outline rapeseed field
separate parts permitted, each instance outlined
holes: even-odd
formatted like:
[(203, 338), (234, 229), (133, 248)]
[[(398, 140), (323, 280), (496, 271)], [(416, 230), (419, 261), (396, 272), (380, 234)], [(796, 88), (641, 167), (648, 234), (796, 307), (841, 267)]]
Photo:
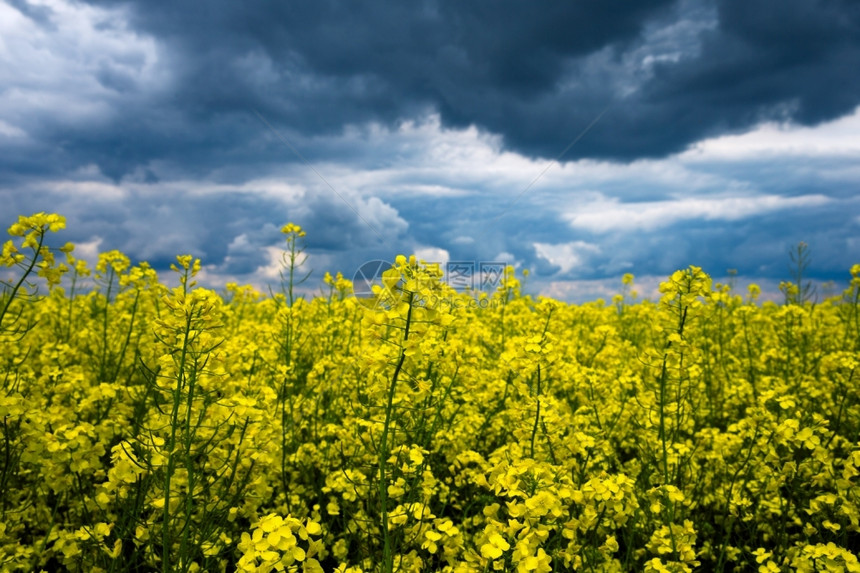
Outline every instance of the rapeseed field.
[(803, 285), (784, 283), (785, 303), (761, 302), (756, 286), (739, 294), (692, 266), (668, 276), (656, 301), (639, 299), (632, 276), (626, 274), (613, 301), (574, 305), (523, 294), (521, 280), (510, 268), (491, 293), (459, 293), (444, 283), (440, 268), (400, 255), (369, 297), (355, 298), (350, 280), (326, 274), (320, 296), (304, 299), (295, 293), (305, 233), (296, 225), (284, 226), (284, 274), (279, 290), (267, 294), (231, 283), (220, 293), (195, 284), (201, 261), (179, 255), (170, 281), (116, 251), (102, 253), (94, 269), (75, 257), (73, 244), (50, 249), (51, 235), (66, 224), (62, 216), (39, 213), (12, 224), (0, 258), (3, 274), (0, 319), (0, 571), (104, 572), (324, 572), (777, 571), (860, 571), (860, 353), (860, 263), (851, 268), (850, 287), (840, 296), (817, 302), (801, 295)]

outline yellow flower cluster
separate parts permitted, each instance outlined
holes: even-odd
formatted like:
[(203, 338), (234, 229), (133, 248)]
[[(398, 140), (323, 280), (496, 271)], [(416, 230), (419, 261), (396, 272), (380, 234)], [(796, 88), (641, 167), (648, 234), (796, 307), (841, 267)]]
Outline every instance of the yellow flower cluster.
[[(302, 571), (308, 573), (322, 573), (322, 569), (316, 557), (322, 548), (321, 542), (312, 540), (311, 536), (319, 536), (322, 530), (319, 523), (309, 520), (305, 523), (289, 516), (285, 518), (275, 514), (269, 514), (253, 525), (251, 534), (243, 533), (238, 548), (242, 555), (237, 564), (238, 571), (258, 573), (267, 573), (271, 571)], [(301, 564), (301, 570), (297, 567), (296, 563)]]
[(93, 269), (73, 255), (73, 246), (51, 247), (51, 233), (63, 229), (61, 216), (41, 214), (18, 219), (3, 246), (0, 315), (0, 571), (124, 572), (333, 571), (344, 573), (443, 571), (453, 573), (496, 571), (857, 571), (860, 542), (860, 265), (853, 266), (846, 292), (815, 304), (795, 295), (788, 304), (761, 303), (754, 285), (742, 296), (693, 267), (675, 272), (661, 286), (657, 302), (640, 299), (628, 274), (613, 300), (574, 305), (522, 294), (521, 277), (508, 268), (495, 292), (457, 293), (444, 284), (440, 268), (403, 255), (383, 277), (371, 301), (351, 297), (351, 283), (341, 275), (323, 277), (323, 295), (305, 300), (291, 290), (303, 260), (300, 226), (285, 225), (288, 250), (281, 292), (270, 297), (234, 283), (218, 292), (196, 285), (202, 264), (191, 256), (178, 256), (168, 288), (151, 267), (113, 250), (102, 254)]

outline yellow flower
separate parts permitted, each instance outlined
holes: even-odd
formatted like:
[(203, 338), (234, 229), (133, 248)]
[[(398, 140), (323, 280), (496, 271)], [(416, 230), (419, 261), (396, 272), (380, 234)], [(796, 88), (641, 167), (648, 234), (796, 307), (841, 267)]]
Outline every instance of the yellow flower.
[(489, 536), (486, 543), (481, 546), (481, 555), (486, 558), (491, 559), (497, 559), (512, 546), (500, 535), (496, 532), (492, 532)]

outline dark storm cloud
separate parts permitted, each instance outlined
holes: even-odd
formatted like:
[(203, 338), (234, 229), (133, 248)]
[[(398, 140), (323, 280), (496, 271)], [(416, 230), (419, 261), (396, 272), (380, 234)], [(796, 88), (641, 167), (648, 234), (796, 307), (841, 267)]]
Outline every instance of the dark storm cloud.
[(675, 63), (661, 63), (655, 66), (653, 79), (644, 86), (638, 104), (654, 108), (653, 121), (671, 125), (671, 136), (664, 141), (656, 141), (656, 153), (675, 151), (694, 140), (728, 131), (739, 131), (765, 120), (790, 120), (808, 126), (849, 113), (860, 103), (860, 77), (852, 71), (860, 68), (860, 4), (847, 0), (816, 1), (790, 0), (776, 4), (766, 0), (725, 0), (718, 3), (718, 27), (703, 32), (700, 56)]
[[(256, 108), (280, 127), (302, 135), (332, 134), (347, 125), (371, 121), (390, 123), (437, 110), (447, 123), (459, 126), (474, 123), (509, 136), (511, 148), (524, 147), (532, 130), (535, 136), (557, 143), (559, 135), (541, 133), (548, 119), (527, 110), (535, 101), (554, 91), (569, 61), (609, 45), (634, 39), (644, 19), (668, 5), (667, 0), (650, 0), (636, 3), (560, 4), (534, 8), (521, 3), (467, 4), (452, 2), (414, 4), (378, 2), (352, 6), (333, 2), (245, 4), (226, 2), (206, 4), (163, 2), (133, 4), (133, 27), (156, 38), (165, 48), (164, 64), (175, 76), (174, 86), (142, 115), (129, 107), (122, 123), (74, 137), (77, 154), (97, 159), (104, 172), (114, 177), (123, 175), (123, 166), (139, 165), (149, 159), (171, 158), (193, 169), (195, 165), (216, 165), (260, 137), (261, 125), (241, 122)], [(99, 71), (102, 85), (124, 91), (130, 89), (128, 77)], [(571, 123), (594, 111), (588, 105)], [(266, 161), (265, 151), (254, 159)]]
[[(530, 156), (554, 157), (612, 101), (613, 105), (595, 129), (569, 152), (566, 158), (591, 157), (627, 160), (671, 154), (706, 136), (748, 128), (768, 117), (813, 124), (845, 114), (860, 102), (860, 22), (860, 4), (846, 0), (787, 0), (776, 8), (771, 0), (709, 2), (657, 0), (552, 3), (427, 1), (419, 3), (369, 2), (353, 5), (325, 0), (312, 3), (270, 3), (143, 1), (129, 3), (131, 29), (154, 38), (163, 51), (156, 65), (170, 75), (169, 88), (142, 96), (146, 88), (134, 80), (134, 62), (118, 67), (105, 64), (93, 73), (102, 87), (118, 95), (110, 103), (114, 117), (97, 125), (41, 125), (35, 132), (41, 141), (60, 142), (61, 155), (52, 162), (58, 168), (94, 162), (116, 179), (151, 161), (170, 161), (193, 176), (226, 165), (252, 166), (298, 161), (278, 146), (260, 144), (268, 137), (251, 110), (258, 109), (278, 127), (301, 138), (337, 133), (346, 126), (372, 121), (387, 124), (435, 111), (446, 126), (474, 125), (502, 135), (505, 147)], [(46, 16), (17, 1), (18, 8), (49, 26)]]

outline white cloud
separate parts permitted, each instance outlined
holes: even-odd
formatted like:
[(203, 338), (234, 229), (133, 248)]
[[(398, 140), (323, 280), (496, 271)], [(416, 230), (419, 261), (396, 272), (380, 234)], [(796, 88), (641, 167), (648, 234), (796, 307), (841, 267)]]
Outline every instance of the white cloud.
[(76, 258), (84, 260), (94, 267), (100, 253), (102, 252), (100, 248), (103, 241), (102, 237), (94, 237), (90, 240), (85, 242), (77, 242), (73, 253)]
[(119, 7), (107, 9), (65, 0), (44, 0), (30, 3), (45, 8), (50, 20), (49, 24), (43, 25), (27, 17), (10, 5), (0, 2), (0, 85), (5, 86), (0, 95), (0, 112), (7, 123), (21, 126), (20, 120), (49, 117), (54, 121), (68, 125), (79, 125), (108, 120), (114, 105), (128, 102), (131, 93), (155, 92), (167, 86), (170, 77), (162, 62), (161, 51), (155, 40), (131, 30), (128, 25), (126, 9)]
[(419, 247), (414, 250), (414, 254), (419, 261), (423, 260), (427, 263), (438, 263), (444, 269), (445, 264), (450, 260), (450, 255), (448, 251), (444, 249), (436, 247)]
[(582, 241), (576, 241), (568, 243), (560, 244), (534, 243), (533, 245), (537, 256), (547, 261), (552, 265), (560, 267), (562, 273), (566, 273), (573, 269), (584, 266), (590, 257), (600, 253), (599, 246)]
[(788, 161), (796, 158), (811, 159), (826, 157), (835, 158), (860, 157), (860, 106), (852, 114), (814, 127), (805, 127), (791, 124), (765, 123), (746, 133), (737, 135), (728, 135), (704, 140), (694, 145), (687, 151), (679, 155), (678, 159), (683, 163), (688, 164), (711, 161), (734, 161), (747, 162), (768, 159), (780, 159)]
[(486, 261), (489, 262), (498, 262), (517, 267), (521, 264), (514, 255), (508, 252), (500, 252), (494, 257), (492, 261)]
[(18, 139), (28, 137), (25, 131), (19, 127), (18, 127), (0, 119), (0, 136), (10, 138), (14, 138)]
[(80, 198), (84, 197), (102, 200), (120, 200), (128, 195), (128, 190), (122, 186), (107, 182), (103, 180), (87, 180), (81, 181), (61, 180), (43, 182), (40, 186), (45, 189), (54, 192), (67, 195), (73, 194)]
[(747, 197), (691, 198), (682, 198), (674, 200), (636, 203), (622, 203), (617, 200), (604, 200), (587, 205), (564, 215), (572, 227), (596, 232), (644, 230), (649, 231), (668, 226), (678, 221), (689, 219), (720, 220), (737, 220), (759, 214), (784, 209), (818, 206), (828, 203), (832, 200), (822, 195), (808, 195), (796, 197), (785, 197), (774, 195)]
[[(281, 245), (269, 246), (264, 247), (268, 261), (267, 264), (258, 268), (256, 273), (259, 281), (262, 279), (262, 283), (275, 284), (280, 280), (280, 275), (284, 268), (284, 264), (283, 260), (284, 250)], [(309, 262), (310, 257), (302, 259), (303, 264), (299, 269), (305, 269), (312, 268)]]
[[(290, 207), (296, 218), (309, 215), (312, 208), (319, 208), (321, 203), (327, 204), (336, 209), (349, 209), (351, 217), (355, 217), (359, 222), (361, 228), (366, 228), (368, 233), (386, 238), (401, 236), (408, 228), (409, 224), (391, 204), (374, 195), (363, 195), (350, 186), (344, 185), (339, 188), (322, 180), (310, 168), (302, 171), (297, 181), (295, 176), (290, 178), (293, 182), (285, 182), (286, 178), (270, 177), (250, 180), (237, 185), (203, 182), (186, 181), (179, 185), (172, 183), (167, 184), (178, 192), (189, 192), (200, 195), (234, 192), (256, 195), (264, 195), (277, 199)], [(165, 185), (158, 184), (146, 186), (152, 189), (160, 189)]]

